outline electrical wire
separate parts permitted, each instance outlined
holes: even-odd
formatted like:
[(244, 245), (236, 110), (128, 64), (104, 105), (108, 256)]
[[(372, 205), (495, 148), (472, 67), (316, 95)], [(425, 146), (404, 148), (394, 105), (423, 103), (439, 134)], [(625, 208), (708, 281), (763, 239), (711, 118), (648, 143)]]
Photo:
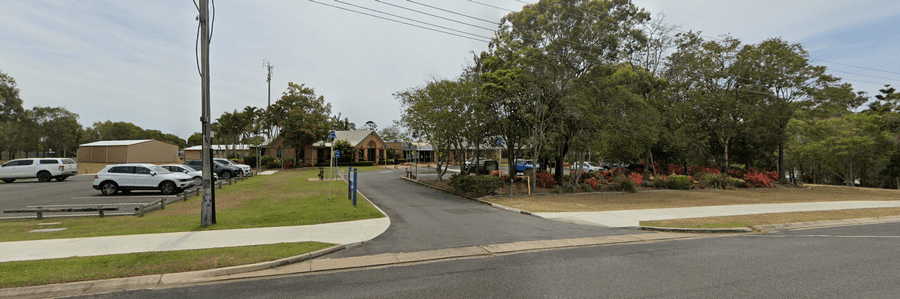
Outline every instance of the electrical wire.
[(210, 21), (210, 31), (208, 39), (208, 44), (212, 42), (211, 41), (213, 35), (215, 19), (215, 4), (214, 0), (211, 0), (212, 14)]
[(505, 10), (510, 12), (514, 12), (514, 10), (512, 10), (496, 6), (480, 2), (472, 0), (469, 0), (469, 2), (470, 2), (493, 8), (499, 9), (501, 10)]
[(327, 6), (360, 14), (381, 19), (402, 24), (419, 28), (441, 33), (455, 36), (477, 41), (484, 42), (489, 42), (489, 40), (484, 40), (472, 37), (444, 31), (440, 30), (419, 25), (413, 24), (384, 17), (368, 13), (358, 11), (338, 6), (315, 1), (316, 0), (308, 0), (311, 2), (322, 5)]
[(198, 12), (198, 22), (196, 38), (195, 43), (195, 59), (197, 67), (198, 73), (201, 77), (202, 79), (203, 75), (200, 65), (198, 48), (199, 48), (200, 33), (201, 27), (201, 22), (199, 19), (200, 8), (196, 1), (197, 0), (193, 0), (193, 2)]
[(365, 7), (358, 5), (352, 4), (339, 0), (332, 0), (334, 1), (346, 5), (378, 13), (410, 21), (451, 31), (455, 32), (485, 39), (490, 41), (490, 37), (487, 37), (459, 30), (454, 29), (447, 27), (425, 22), (409, 18), (404, 17), (397, 15), (374, 9)]
[(441, 19), (473, 27), (486, 30), (493, 32), (496, 30), (493, 29), (459, 21), (425, 12), (413, 9), (399, 5), (394, 4), (385, 2), (381, 0), (374, 0), (377, 2), (388, 5), (400, 8), (406, 10), (411, 11), (422, 14)]
[(444, 9), (411, 0), (406, 0), (409, 2), (423, 6), (442, 11), (450, 13), (469, 18), (485, 22), (496, 25), (498, 22), (488, 20), (475, 17), (459, 13)]

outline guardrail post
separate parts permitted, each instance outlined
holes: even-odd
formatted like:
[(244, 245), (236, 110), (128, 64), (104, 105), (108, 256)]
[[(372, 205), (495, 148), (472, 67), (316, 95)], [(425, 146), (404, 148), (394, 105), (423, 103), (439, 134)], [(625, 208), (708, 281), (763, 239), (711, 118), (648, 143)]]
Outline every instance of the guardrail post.
[(161, 198), (163, 199), (160, 199), (160, 209), (165, 209), (165, 198)]
[(138, 207), (139, 211), (139, 217), (143, 217), (144, 215), (144, 206), (142, 205)]
[(41, 220), (42, 218), (42, 211), (38, 211), (36, 212), (37, 214), (36, 216), (38, 220)]
[(98, 205), (98, 209), (99, 215), (100, 218), (104, 217), (104, 211), (102, 209), (102, 205)]

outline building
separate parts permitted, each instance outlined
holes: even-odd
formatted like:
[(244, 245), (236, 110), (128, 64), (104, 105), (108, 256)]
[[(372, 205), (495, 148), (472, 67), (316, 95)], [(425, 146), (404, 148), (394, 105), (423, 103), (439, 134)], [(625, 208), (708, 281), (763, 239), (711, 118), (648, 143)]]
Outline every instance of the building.
[[(357, 156), (352, 159), (356, 162), (363, 161), (373, 161), (377, 166), (379, 162), (387, 159), (387, 147), (385, 143), (374, 130), (353, 130), (351, 131), (335, 131), (336, 139), (346, 141), (359, 151)], [(332, 140), (317, 142), (305, 149), (302, 164), (306, 166), (313, 166), (319, 163), (328, 163), (331, 152)], [(285, 146), (283, 138), (279, 137), (272, 140), (268, 140), (259, 146), (266, 156), (271, 156), (279, 159), (283, 157), (290, 158), (295, 156), (295, 149)]]
[[(229, 153), (233, 153), (240, 157), (254, 154), (251, 150), (252, 145), (244, 144), (235, 144), (233, 145), (211, 145), (211, 149), (213, 150), (213, 156), (216, 158), (227, 158)], [(202, 145), (189, 147), (184, 149), (184, 161), (201, 159), (202, 153)]]
[(152, 139), (146, 139), (144, 140), (127, 140), (99, 141), (80, 145), (77, 154), (77, 162), (83, 162), (112, 163), (174, 163), (180, 162), (178, 146), (170, 143)]

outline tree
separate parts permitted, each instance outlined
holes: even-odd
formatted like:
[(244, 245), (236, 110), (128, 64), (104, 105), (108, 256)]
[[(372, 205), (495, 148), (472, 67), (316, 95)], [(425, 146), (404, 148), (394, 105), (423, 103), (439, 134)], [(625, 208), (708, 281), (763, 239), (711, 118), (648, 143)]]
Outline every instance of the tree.
[(372, 121), (367, 121), (362, 127), (363, 130), (368, 130), (377, 131), (377, 125)]
[(299, 162), (298, 157), (303, 150), (314, 143), (325, 139), (330, 131), (329, 116), (331, 112), (331, 105), (325, 103), (323, 95), (317, 97), (313, 89), (290, 82), (287, 90), (279, 100), (273, 105), (274, 115), (283, 116), (278, 124), (281, 129), (279, 135), (284, 138), (284, 144), (295, 149), (295, 161)]
[(78, 115), (60, 107), (34, 107), (32, 116), (37, 129), (42, 144), (42, 148), (46, 150), (54, 150), (59, 155), (66, 157), (68, 153), (76, 151), (78, 147), (78, 143), (83, 130), (77, 121)]
[(540, 1), (525, 7), (522, 11), (509, 14), (501, 20), (501, 26), (491, 44), (491, 51), (510, 58), (511, 66), (521, 68), (538, 75), (534, 76), (546, 79), (541, 96), (550, 98), (551, 105), (561, 105), (551, 128), (553, 139), (557, 149), (556, 173), (559, 178), (563, 174), (562, 161), (572, 144), (573, 139), (587, 129), (579, 109), (587, 99), (577, 97), (575, 91), (584, 86), (578, 85), (578, 79), (596, 67), (620, 62), (641, 42), (629, 42), (645, 40), (643, 33), (635, 27), (647, 21), (650, 16), (643, 9), (639, 9), (626, 0), (600, 1), (570, 0)]
[(339, 114), (335, 116), (332, 116), (330, 121), (334, 130), (345, 131), (356, 130), (356, 125), (348, 120), (346, 117), (341, 120), (341, 113), (337, 113)]
[(7, 154), (10, 159), (14, 158), (15, 153), (21, 146), (22, 140), (27, 135), (23, 130), (28, 123), (25, 116), (25, 110), (22, 106), (23, 102), (19, 97), (19, 90), (16, 82), (14, 78), (0, 71), (0, 145)]
[(394, 123), (390, 126), (383, 129), (377, 133), (384, 140), (406, 140), (407, 138), (406, 133), (402, 131), (402, 127), (398, 121), (394, 121)]
[(198, 132), (194, 133), (190, 136), (189, 137), (187, 141), (187, 146), (189, 147), (193, 146), (202, 145), (203, 144), (202, 137), (203, 139), (203, 134)]

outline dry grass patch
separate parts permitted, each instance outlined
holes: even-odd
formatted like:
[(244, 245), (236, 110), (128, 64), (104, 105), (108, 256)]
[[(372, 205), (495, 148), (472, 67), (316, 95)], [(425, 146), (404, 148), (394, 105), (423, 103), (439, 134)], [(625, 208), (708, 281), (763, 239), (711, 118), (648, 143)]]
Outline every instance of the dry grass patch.
[(642, 221), (640, 225), (647, 226), (668, 227), (691, 228), (714, 228), (737, 227), (746, 227), (770, 224), (779, 224), (803, 222), (881, 217), (900, 215), (900, 208), (876, 208), (874, 209), (858, 209), (826, 211), (780, 213), (749, 215), (693, 218), (653, 221)]
[(867, 200), (874, 201), (900, 200), (900, 191), (883, 189), (812, 185), (807, 188), (746, 189), (730, 190), (701, 190), (679, 191), (670, 190), (646, 191), (635, 193), (599, 193), (525, 196), (505, 197), (491, 197), (484, 200), (494, 203), (533, 212), (571, 212), (649, 209), (706, 206), (752, 204), (845, 201)]

